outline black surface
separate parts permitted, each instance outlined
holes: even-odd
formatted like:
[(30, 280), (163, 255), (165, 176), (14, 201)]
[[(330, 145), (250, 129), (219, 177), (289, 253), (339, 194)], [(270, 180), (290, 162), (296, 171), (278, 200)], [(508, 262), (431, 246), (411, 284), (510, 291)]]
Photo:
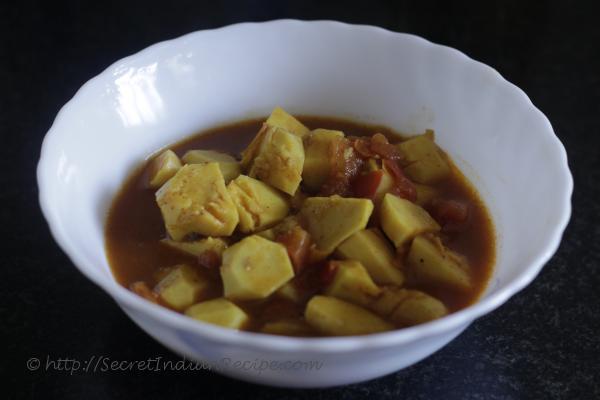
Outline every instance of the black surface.
[[(600, 259), (599, 182), (600, 178), (600, 30), (595, 9), (570, 2), (480, 2), (469, 5), (404, 1), (322, 4), (300, 1), (287, 3), (282, 1), (125, 3), (108, 1), (55, 3), (42, 1), (0, 6), (0, 130), (1, 134), (0, 183), (2, 246), (0, 290), (1, 390), (9, 398), (53, 398), (66, 399), (182, 397), (286, 398), (517, 399), (600, 399)], [(548, 116), (567, 150), (575, 179), (574, 214), (559, 251), (532, 285), (493, 313), (477, 321), (456, 340), (431, 357), (410, 368), (368, 383), (327, 390), (304, 391), (276, 389), (246, 384), (206, 372), (126, 372), (98, 373), (28, 370), (25, 362), (32, 357), (72, 358), (82, 361), (98, 355), (115, 360), (140, 360), (155, 357), (177, 358), (135, 326), (108, 296), (81, 275), (54, 243), (38, 208), (35, 169), (42, 139), (59, 109), (82, 84), (116, 60), (153, 43), (199, 29), (212, 28), (236, 22), (281, 18), (330, 19), (377, 25), (394, 30), (415, 33), (433, 41), (455, 47), (499, 70), (505, 77), (527, 91), (533, 102)]]

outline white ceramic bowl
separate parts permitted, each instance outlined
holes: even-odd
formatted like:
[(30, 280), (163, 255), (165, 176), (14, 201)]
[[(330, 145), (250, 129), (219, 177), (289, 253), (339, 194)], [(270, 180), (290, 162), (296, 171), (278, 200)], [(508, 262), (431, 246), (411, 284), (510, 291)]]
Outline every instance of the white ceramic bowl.
[[(218, 366), (223, 374), (245, 380), (288, 387), (322, 387), (362, 381), (387, 374), (419, 361), (452, 340), (476, 318), (490, 312), (528, 284), (556, 250), (570, 215), (571, 178), (565, 152), (548, 121), (521, 90), (502, 78), (495, 70), (471, 59), (460, 52), (411, 35), (395, 33), (374, 27), (350, 25), (330, 21), (308, 22), (283, 20), (257, 24), (239, 24), (215, 30), (197, 32), (155, 45), (117, 62), (84, 85), (59, 113), (43, 144), (38, 170), (41, 207), (56, 240), (78, 268), (117, 301), (121, 308), (146, 332), (177, 353)], [(296, 114), (335, 116), (390, 126), (407, 134), (434, 128), (440, 143), (477, 187), (492, 212), (498, 236), (497, 265), (488, 289), (479, 302), (463, 310), (433, 322), (393, 332), (357, 337), (300, 339), (234, 331), (200, 323), (141, 299), (114, 282), (105, 254), (103, 233), (106, 211), (126, 176), (152, 152), (202, 129), (250, 117), (265, 116), (277, 104)], [(295, 361), (324, 363), (310, 366)]]

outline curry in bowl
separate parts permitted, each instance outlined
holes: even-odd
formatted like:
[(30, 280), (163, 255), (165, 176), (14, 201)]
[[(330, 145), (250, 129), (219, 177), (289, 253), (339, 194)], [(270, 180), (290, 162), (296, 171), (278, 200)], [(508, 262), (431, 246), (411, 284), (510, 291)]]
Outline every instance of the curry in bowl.
[(298, 119), (276, 107), (266, 121), (253, 120), (219, 128), (193, 137), (158, 153), (128, 179), (111, 206), (106, 227), (107, 254), (116, 280), (144, 298), (198, 320), (235, 329), (291, 336), (334, 336), (376, 333), (431, 321), (472, 304), (483, 291), (492, 272), (495, 252), (494, 231), (488, 212), (477, 193), (448, 156), (436, 145), (433, 130), (406, 139), (386, 128), (358, 124), (333, 118), (303, 117)]

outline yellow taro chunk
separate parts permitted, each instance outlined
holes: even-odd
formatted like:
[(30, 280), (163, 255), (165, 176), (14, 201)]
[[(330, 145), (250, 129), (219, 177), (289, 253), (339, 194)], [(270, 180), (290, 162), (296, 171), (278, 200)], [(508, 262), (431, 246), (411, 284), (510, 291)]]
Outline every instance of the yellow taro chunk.
[(240, 175), (227, 186), (228, 191), (237, 208), (239, 216), (239, 228), (241, 232), (247, 233), (264, 228), (281, 220), (289, 213), (289, 205), (287, 200), (282, 193), (262, 182), (244, 175)]
[(394, 253), (392, 248), (378, 228), (359, 230), (339, 245), (336, 251), (342, 258), (360, 261), (367, 270), (369, 274), (377, 284), (389, 284), (402, 285), (404, 282), (404, 273), (394, 265)]
[(263, 124), (262, 128), (250, 145), (243, 153), (242, 165), (249, 169), (249, 176), (256, 178), (290, 195), (294, 195), (300, 184), (305, 155), (301, 138), (283, 129)]
[(216, 162), (218, 163), (226, 183), (227, 183), (236, 178), (241, 172), (241, 168), (239, 163), (235, 158), (228, 154), (210, 150), (190, 150), (183, 155), (182, 161), (187, 164), (199, 164), (212, 162)]
[(245, 238), (224, 251), (221, 269), (221, 276), (223, 281), (225, 297), (232, 299), (241, 300), (263, 299), (269, 296), (293, 277), (294, 273), (286, 248), (282, 245), (256, 235)]
[(318, 191), (326, 180), (330, 174), (330, 170), (332, 153), (332, 146), (335, 146), (337, 141), (341, 140), (344, 136), (343, 132), (334, 130), (320, 129), (316, 129), (304, 138), (305, 159), (302, 173), (302, 177), (304, 184), (308, 188), (313, 191)]
[(400, 288), (396, 286), (386, 286), (382, 288), (380, 295), (373, 301), (369, 304), (368, 308), (376, 313), (381, 316), (388, 318), (399, 304), (407, 297), (408, 291)]
[(372, 302), (374, 298), (378, 296), (380, 292), (380, 288), (373, 282), (367, 271), (359, 261), (347, 260), (345, 261), (334, 261), (336, 267), (336, 271), (332, 282), (325, 290), (325, 294), (362, 306), (366, 306)]
[(238, 215), (236, 207), (226, 189), (222, 174), (217, 163), (184, 165), (176, 175), (158, 190), (156, 194), (156, 199), (162, 214), (168, 234), (176, 241), (181, 241), (187, 234), (196, 233), (207, 236), (228, 236), (233, 232), (238, 222)]
[(275, 293), (276, 296), (282, 299), (284, 299), (294, 303), (299, 304), (303, 301), (305, 296), (303, 294), (298, 288), (292, 279), (286, 283), (278, 289)]
[(395, 323), (401, 326), (411, 326), (431, 321), (445, 316), (448, 312), (446, 306), (439, 300), (423, 292), (416, 290), (407, 290), (403, 289), (402, 300), (390, 315), (390, 319)]
[(384, 232), (396, 247), (400, 247), (413, 238), (418, 235), (427, 232), (433, 232), (437, 231), (441, 228), (436, 221), (429, 215), (425, 209), (407, 200), (391, 194), (386, 194), (383, 199), (380, 212), (380, 222)]
[(223, 239), (208, 237), (208, 238), (185, 242), (179, 242), (169, 239), (162, 239), (161, 242), (167, 246), (188, 255), (197, 257), (209, 251), (214, 252), (220, 258), (223, 252), (227, 247), (227, 243)]
[(372, 201), (368, 199), (346, 198), (335, 195), (328, 197), (312, 197), (307, 199), (304, 203), (300, 212), (302, 220), (306, 223), (307, 230), (316, 244), (318, 250), (324, 253), (329, 254), (333, 252), (338, 245), (349, 237), (355, 232), (365, 228), (373, 209), (373, 205)]
[(431, 285), (439, 285), (461, 290), (467, 290), (471, 288), (471, 280), (469, 272), (469, 267), (466, 260), (462, 257), (445, 247), (438, 238), (428, 238), (424, 236), (418, 236), (413, 241), (407, 259), (408, 265), (416, 279), (421, 283)]
[(222, 298), (218, 298), (196, 304), (188, 308), (185, 312), (186, 315), (197, 320), (233, 329), (242, 329), (249, 321), (248, 315), (240, 308), (228, 300)]
[(334, 297), (316, 295), (308, 303), (305, 312), (305, 319), (309, 325), (323, 334), (335, 336), (361, 335), (382, 332), (390, 330), (394, 328), (394, 326), (371, 312), (362, 307), (340, 300)]
[(171, 150), (166, 150), (150, 162), (149, 177), (149, 187), (154, 188), (158, 188), (174, 176), (181, 167), (181, 162), (175, 153)]
[(309, 129), (299, 121), (280, 107), (275, 107), (265, 123), (268, 125), (281, 128), (290, 132), (300, 137), (306, 136), (309, 132)]
[(425, 134), (414, 137), (397, 145), (405, 157), (405, 162), (409, 164), (403, 169), (407, 176), (417, 182), (426, 184), (436, 182), (444, 178), (450, 173), (450, 169), (449, 165), (436, 145), (433, 140), (429, 135)]
[(160, 280), (154, 290), (158, 295), (161, 301), (170, 307), (177, 310), (183, 310), (197, 301), (206, 293), (211, 283), (205, 278), (201, 276), (191, 267), (185, 264), (174, 266), (164, 278)]

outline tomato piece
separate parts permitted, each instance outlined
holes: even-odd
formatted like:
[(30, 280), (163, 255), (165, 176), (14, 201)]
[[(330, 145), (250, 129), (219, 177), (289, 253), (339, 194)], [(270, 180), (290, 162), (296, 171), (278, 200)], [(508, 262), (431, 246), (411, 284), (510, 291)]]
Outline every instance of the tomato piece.
[(276, 241), (283, 244), (286, 248), (294, 269), (296, 275), (298, 275), (305, 267), (308, 261), (309, 250), (311, 243), (311, 238), (307, 231), (298, 226), (297, 226), (289, 231), (280, 235), (276, 239)]
[(368, 198), (373, 199), (380, 184), (384, 174), (384, 170), (377, 170), (375, 171), (371, 171), (366, 174), (357, 176), (353, 182), (352, 186), (353, 192), (356, 197)]
[(435, 199), (431, 202), (430, 211), (433, 216), (441, 225), (452, 224), (459, 224), (465, 222), (468, 216), (468, 207), (466, 203), (460, 201), (449, 199)]
[(346, 151), (351, 148), (349, 139), (343, 138), (339, 138), (339, 140), (333, 141), (329, 148), (330, 166), (330, 174), (327, 180), (321, 188), (320, 195), (329, 196), (336, 194), (343, 196), (348, 196), (350, 189), (350, 182), (358, 173), (363, 161), (354, 151)]
[(370, 142), (369, 138), (358, 138), (352, 140), (352, 144), (357, 153), (364, 158), (370, 158), (375, 156), (375, 155), (371, 150)]
[(394, 180), (394, 186), (390, 192), (403, 198), (411, 201), (415, 201), (417, 196), (416, 188), (411, 180), (405, 176), (403, 172), (399, 166), (395, 161), (387, 159), (383, 159), (383, 165), (387, 172), (388, 171)]
[(371, 152), (378, 155), (383, 159), (399, 159), (403, 156), (397, 146), (389, 143), (387, 138), (381, 133), (377, 133), (372, 136), (370, 143), (370, 148)]

